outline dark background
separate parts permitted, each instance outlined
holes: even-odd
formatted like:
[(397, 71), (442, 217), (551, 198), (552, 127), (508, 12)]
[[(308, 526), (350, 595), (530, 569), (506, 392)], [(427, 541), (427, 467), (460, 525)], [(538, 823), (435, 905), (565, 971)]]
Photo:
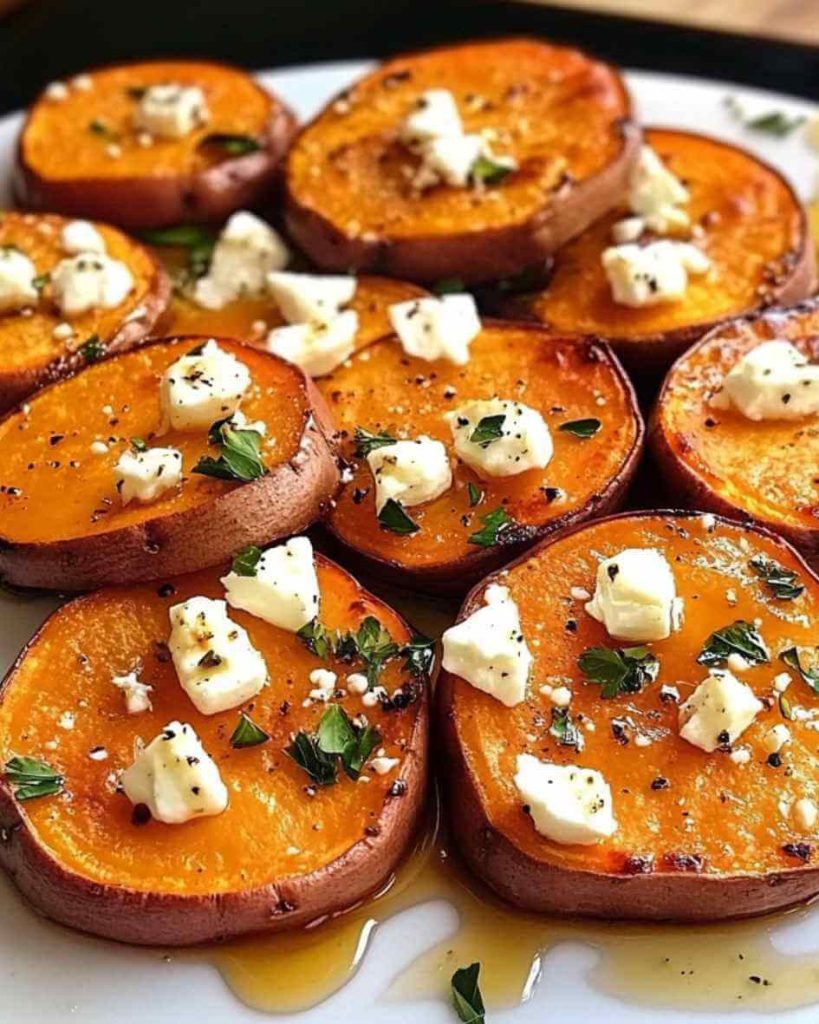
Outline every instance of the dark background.
[(758, 85), (819, 99), (819, 49), (797, 45), (515, 3), (493, 3), (474, 0), (219, 0), (31, 0), (0, 23), (0, 113), (26, 105), (44, 83), (93, 65), (151, 56), (209, 56), (254, 69), (313, 61), (385, 55), (438, 42), (496, 34), (531, 33), (580, 45), (612, 61), (629, 66), (674, 71)]

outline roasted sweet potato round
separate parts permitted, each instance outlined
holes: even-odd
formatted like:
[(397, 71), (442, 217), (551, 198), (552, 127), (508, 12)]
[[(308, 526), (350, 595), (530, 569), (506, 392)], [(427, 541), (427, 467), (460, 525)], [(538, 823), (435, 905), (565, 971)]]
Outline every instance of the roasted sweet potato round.
[(146, 337), (167, 305), (170, 294), (169, 280), (160, 264), (146, 248), (107, 225), (96, 224), (95, 228), (104, 240), (108, 255), (126, 264), (134, 279), (134, 288), (121, 304), (111, 309), (96, 308), (68, 318), (62, 315), (53, 300), (48, 275), (66, 255), (60, 244), (61, 231), (70, 221), (55, 215), (10, 212), (0, 217), (0, 248), (16, 248), (34, 263), (39, 277), (39, 298), (28, 309), (0, 314), (0, 411), (4, 411), (39, 387), (63, 376), (84, 365), (89, 351), (117, 352), (130, 348)]
[[(0, 575), (14, 585), (73, 590), (179, 574), (222, 562), (234, 551), (247, 544), (262, 544), (303, 529), (316, 519), (338, 485), (338, 469), (327, 435), (324, 406), (312, 383), (293, 365), (234, 341), (219, 340), (219, 346), (238, 358), (249, 370), (253, 381), (241, 407), (250, 421), (262, 420), (268, 427), (261, 454), (267, 473), (245, 484), (192, 473), (199, 457), (216, 455), (206, 432), (161, 431), (160, 378), (168, 366), (206, 340), (190, 337), (159, 340), (134, 351), (102, 361), (38, 393), (25, 407), (10, 414), (0, 424), (4, 458), (0, 491)], [(136, 437), (151, 445), (177, 448), (183, 456), (183, 482), (150, 504), (122, 504), (115, 486), (114, 466)]]
[[(288, 154), (286, 165), (286, 218), (292, 235), (319, 266), (338, 270), (357, 269), (427, 282), (453, 276), (472, 283), (509, 275), (541, 260), (612, 207), (621, 197), (637, 151), (639, 131), (631, 120), (631, 102), (618, 72), (578, 51), (523, 38), (471, 43), (394, 58), (344, 92), (301, 132)], [(456, 100), (466, 133), (494, 132), (499, 150), (515, 159), (520, 169), (486, 188), (463, 188), (445, 185), (420, 192), (411, 184), (419, 161), (398, 139), (398, 128), (426, 89), (449, 89)]]
[[(428, 362), (407, 355), (395, 337), (384, 338), (356, 354), (349, 363), (317, 382), (341, 431), (341, 452), (350, 465), (350, 476), (324, 522), (350, 555), (384, 578), (424, 589), (462, 593), (479, 578), (543, 536), (589, 517), (618, 508), (632, 476), (642, 447), (643, 426), (631, 386), (606, 345), (577, 338), (557, 337), (530, 325), (485, 321), (483, 330), (471, 344), (469, 363), (460, 367), (443, 360)], [(466, 401), (494, 396), (516, 399), (540, 412), (551, 429), (555, 453), (545, 469), (531, 469), (517, 475), (482, 479), (463, 462), (452, 460), (453, 485), (436, 499), (407, 510), (419, 530), (408, 537), (381, 527), (376, 515), (374, 478), (365, 459), (356, 457), (356, 429), (401, 438), (432, 437), (452, 448), (451, 428), (443, 417)], [(591, 436), (583, 437), (561, 428), (589, 420)], [(497, 530), (492, 528), (493, 515), (503, 518)]]
[(732, 366), (757, 345), (772, 340), (790, 340), (811, 362), (819, 358), (819, 301), (813, 300), (790, 310), (762, 314), (718, 327), (678, 360), (666, 379), (652, 417), (651, 440), (654, 456), (670, 492), (686, 506), (749, 517), (773, 528), (792, 542), (814, 566), (819, 558), (819, 484), (816, 471), (819, 464), (819, 437), (811, 420), (752, 421), (733, 409), (715, 409), (710, 400)]
[[(221, 221), (235, 210), (256, 204), (270, 192), (281, 157), (293, 134), (296, 119), (280, 100), (268, 93), (242, 70), (211, 62), (166, 61), (137, 63), (95, 70), (61, 87), (47, 89), (34, 104), (23, 128), (19, 145), (16, 190), (22, 205), (110, 221), (128, 228), (160, 227), (183, 222)], [(137, 130), (134, 118), (141, 94), (149, 87), (171, 83), (201, 89), (210, 115), (204, 123), (178, 138), (160, 138)]]
[[(183, 577), (162, 585), (111, 589), (76, 599), (54, 614), (27, 647), (0, 689), (0, 760), (19, 754), (44, 760), (65, 779), (62, 794), (19, 802), (9, 781), (0, 779), (0, 861), (35, 908), (59, 922), (109, 938), (143, 944), (180, 945), (220, 939), (246, 932), (292, 928), (343, 910), (375, 890), (396, 866), (417, 825), (426, 793), (428, 715), (426, 681), (411, 677), (399, 656), (387, 661), (379, 680), (389, 691), (411, 683), (415, 700), (406, 704), (363, 706), (361, 697), (347, 692), (336, 698), (352, 719), (363, 712), (381, 736), (376, 748), (397, 761), (382, 774), (366, 763), (361, 773), (368, 785), (356, 784), (340, 771), (336, 784), (320, 786), (284, 751), (297, 731), (313, 732), (328, 705), (309, 701), (309, 673), (320, 667), (337, 671), (340, 687), (355, 664), (316, 657), (298, 637), (241, 611), (229, 610), (267, 662), (271, 683), (243, 708), (206, 717), (197, 711), (180, 685), (167, 653), (168, 607), (195, 595), (223, 597), (216, 570)], [(221, 815), (171, 825), (131, 815), (135, 808), (117, 788), (118, 773), (132, 763), (136, 738), (148, 742), (173, 720), (191, 723), (229, 790), (229, 805)], [(376, 618), (399, 646), (410, 640), (408, 628), (395, 612), (362, 589), (342, 568), (318, 557), (322, 621), (329, 629), (355, 630), (368, 615)], [(122, 693), (112, 683), (112, 676), (135, 668), (151, 689), (152, 710), (128, 715)], [(235, 750), (230, 739), (241, 709), (270, 737), (260, 745)], [(60, 726), (71, 715), (70, 732)]]
[(612, 244), (611, 226), (626, 215), (622, 208), (608, 214), (559, 252), (544, 290), (499, 302), (504, 312), (532, 317), (556, 330), (597, 334), (607, 339), (629, 369), (640, 375), (664, 370), (677, 355), (719, 321), (779, 303), (797, 302), (811, 294), (816, 282), (814, 254), (804, 210), (789, 184), (779, 173), (741, 148), (697, 134), (667, 129), (647, 129), (646, 140), (691, 193), (687, 210), (700, 236), (696, 242), (713, 261), (708, 274), (691, 278), (684, 300), (635, 309), (615, 302), (601, 262), (602, 251)]
[[(585, 525), (548, 542), (472, 590), (461, 611), (462, 618), (474, 611), (492, 581), (507, 587), (519, 608), (523, 633), (534, 658), (524, 701), (511, 708), (444, 671), (438, 684), (437, 711), (448, 767), (445, 779), (452, 835), (469, 866), (509, 902), (528, 910), (610, 917), (688, 920), (744, 917), (783, 907), (817, 894), (819, 879), (813, 859), (817, 828), (794, 812), (798, 800), (816, 801), (816, 742), (812, 724), (819, 711), (816, 690), (779, 659), (788, 648), (815, 648), (819, 611), (819, 582), (790, 545), (766, 531), (699, 514), (647, 512), (629, 513)], [(681, 629), (648, 649), (660, 664), (656, 681), (604, 698), (602, 687), (584, 678), (577, 659), (590, 648), (620, 646), (583, 608), (584, 591), (594, 591), (598, 561), (633, 547), (660, 549), (672, 566), (685, 609)], [(678, 706), (713, 669), (697, 662), (717, 631), (740, 621), (761, 636), (768, 654), (764, 662), (732, 668), (763, 704), (741, 738), (708, 753), (679, 736)], [(557, 765), (575, 764), (600, 771), (611, 786), (616, 832), (596, 845), (559, 844), (537, 833), (513, 782), (517, 756), (526, 753)], [(761, 555), (792, 576), (797, 597), (778, 597), (750, 563)], [(566, 731), (544, 684), (570, 687), (569, 722), (581, 737), (581, 751), (568, 744), (577, 738)], [(767, 732), (774, 726), (785, 726), (789, 738), (779, 754), (771, 755)], [(784, 670), (791, 681), (785, 696), (773, 684)], [(624, 652), (640, 656), (645, 647)]]

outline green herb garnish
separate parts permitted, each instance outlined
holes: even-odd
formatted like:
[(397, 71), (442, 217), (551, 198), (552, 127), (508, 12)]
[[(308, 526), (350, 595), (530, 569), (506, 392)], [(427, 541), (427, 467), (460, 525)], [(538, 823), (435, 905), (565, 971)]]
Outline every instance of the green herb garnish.
[(328, 786), (336, 783), (338, 770), (336, 757), (321, 750), (318, 739), (316, 735), (300, 731), (294, 737), (290, 745), (286, 748), (285, 753), (305, 771), (315, 783), (321, 786)]
[(230, 743), (233, 748), (239, 749), (257, 746), (269, 741), (270, 735), (258, 726), (245, 712), (241, 712), (238, 723), (230, 738)]
[(486, 494), (472, 482), (468, 482), (467, 489), (470, 507), (475, 507), (480, 504)]
[(384, 663), (399, 653), (399, 648), (390, 635), (376, 618), (368, 615), (361, 624), (355, 634), (349, 634), (344, 639), (354, 638), (357, 655), (362, 659), (366, 667), (366, 674), (370, 688), (376, 687)]
[(316, 617), (299, 629), (296, 634), (312, 653), (323, 660), (327, 660), (334, 651), (333, 637)]
[(659, 672), (659, 660), (644, 646), (622, 649), (611, 649), (603, 647), (588, 648), (578, 657), (578, 665), (589, 682), (601, 684), (601, 697), (607, 699), (615, 697), (621, 693), (638, 693), (647, 685), (655, 681)]
[(595, 418), (585, 418), (566, 422), (559, 425), (558, 429), (562, 432), (569, 433), (581, 439), (588, 439), (596, 435), (600, 430), (602, 425), (600, 420)]
[(172, 227), (141, 232), (141, 238), (149, 244), (159, 247), (172, 247), (187, 249), (188, 270), (195, 278), (206, 274), (210, 264), (217, 237), (213, 231), (197, 225), (180, 225)]
[(451, 988), (454, 1007), (461, 1021), (465, 1024), (485, 1024), (485, 1008), (479, 985), (480, 964), (476, 962), (467, 967), (460, 968), (453, 973), (451, 980)]
[(137, 436), (130, 439), (131, 446), (134, 451), (140, 452), (144, 452), (148, 450), (148, 446), (144, 439)]
[(794, 646), (785, 650), (780, 653), (779, 658), (790, 668), (798, 672), (803, 681), (815, 692), (819, 693), (819, 669), (811, 667), (807, 667), (803, 665), (798, 648)]
[(256, 576), (258, 563), (263, 553), (261, 548), (251, 545), (240, 550), (234, 557), (232, 563), (232, 571), (239, 576), (250, 577)]
[(562, 745), (572, 747), (578, 751), (582, 750), (584, 746), (584, 740), (581, 732), (571, 718), (568, 708), (556, 708), (552, 709), (549, 733), (554, 738)]
[(125, 91), (127, 96), (136, 100), (141, 100), (147, 93), (147, 86), (130, 86), (132, 87), (127, 87)]
[(795, 571), (787, 569), (776, 561), (761, 554), (751, 558), (748, 564), (754, 572), (770, 589), (774, 597), (781, 600), (791, 600), (800, 596), (804, 592), (805, 586), (798, 582), (799, 576)]
[(792, 720), (793, 717), (791, 704), (783, 692), (779, 697), (779, 709), (782, 717), (788, 720)]
[(414, 634), (408, 644), (401, 648), (400, 655), (405, 658), (404, 667), (413, 677), (428, 679), (431, 675), (435, 658), (435, 640), (420, 634)]
[(373, 451), (386, 446), (392, 445), (396, 443), (396, 439), (387, 433), (375, 434), (371, 433), (362, 427), (358, 427), (355, 431), (354, 436), (354, 442), (356, 446), (356, 453), (357, 457), (363, 458), (369, 455)]
[(87, 363), (92, 363), (98, 361), (103, 358), (106, 353), (105, 347), (97, 335), (91, 335), (83, 344), (78, 347), (77, 351)]
[(211, 428), (209, 434), (210, 443), (219, 447), (220, 453), (217, 459), (206, 456), (201, 458), (193, 469), (194, 473), (222, 479), (248, 482), (265, 475), (267, 471), (261, 456), (262, 435), (256, 430), (245, 428), (238, 428), (232, 425), (232, 420), (228, 418), (217, 422)]
[(46, 272), (33, 278), (32, 283), (33, 287), (40, 293), (50, 281), (51, 277), (50, 273)]
[(14, 756), (6, 762), (3, 773), (5, 778), (14, 788), (14, 795), (18, 802), (58, 794), (64, 790), (64, 777), (45, 761), (26, 756)]
[(468, 438), (469, 442), (474, 443), (483, 448), (487, 447), (494, 441), (503, 438), (503, 426), (505, 419), (505, 414), (499, 414), (482, 417)]
[(254, 137), (242, 134), (222, 133), (211, 133), (203, 138), (199, 145), (200, 147), (212, 147), (221, 149), (229, 155), (240, 156), (259, 151), (262, 147), (259, 141)]
[(506, 163), (500, 162), (485, 155), (480, 155), (470, 169), (470, 177), (473, 182), (488, 185), (501, 183), (514, 169)]
[(315, 734), (309, 734), (303, 731), (298, 732), (286, 752), (318, 785), (327, 786), (337, 782), (339, 761), (348, 778), (355, 780), (372, 752), (380, 742), (381, 738), (377, 729), (371, 726), (360, 727), (351, 721), (341, 706), (333, 703), (324, 713)]
[(771, 111), (743, 122), (745, 127), (752, 130), (762, 132), (778, 137), (784, 137), (789, 135), (804, 123), (805, 119), (803, 115), (789, 116), (781, 111)]
[(411, 535), (419, 531), (420, 527), (414, 522), (406, 512), (400, 503), (390, 497), (381, 509), (377, 517), (381, 527), (399, 535)]
[(446, 295), (462, 293), (466, 290), (464, 281), (456, 277), (451, 277), (440, 280), (431, 287), (434, 294), (441, 297)]
[(89, 123), (88, 128), (89, 132), (100, 137), (110, 142), (115, 142), (120, 139), (120, 135), (112, 130), (102, 121), (98, 119), (94, 119)]
[(753, 624), (739, 619), (732, 624), (712, 633), (707, 640), (697, 660), (701, 664), (709, 666), (723, 666), (731, 654), (739, 654), (752, 664), (769, 663), (769, 657), (761, 636)]
[(504, 532), (514, 525), (514, 521), (507, 513), (503, 507), (499, 507), (481, 516), (480, 520), (483, 525), (481, 529), (471, 534), (468, 538), (468, 542), (483, 547), (489, 547), (498, 543)]

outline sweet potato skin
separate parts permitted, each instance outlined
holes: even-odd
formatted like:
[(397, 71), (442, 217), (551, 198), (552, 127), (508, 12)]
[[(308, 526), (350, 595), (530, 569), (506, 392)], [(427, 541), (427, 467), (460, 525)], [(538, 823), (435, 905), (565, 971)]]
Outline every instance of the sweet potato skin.
[[(536, 857), (512, 840), (506, 829), (513, 828), (505, 809), (486, 807), (486, 780), (479, 782), (462, 741), (455, 704), (456, 678), (442, 670), (436, 689), (435, 722), (446, 760), (445, 800), (454, 839), (466, 864), (507, 902), (525, 911), (598, 917), (688, 922), (732, 919), (755, 916), (782, 909), (811, 898), (819, 889), (819, 870), (811, 866), (760, 871), (647, 870), (639, 866), (618, 871), (598, 867), (584, 868), (580, 862), (595, 853), (596, 847), (564, 847), (541, 840), (544, 847), (560, 851), (560, 857)], [(747, 527), (734, 521), (719, 519), (717, 528), (727, 527), (757, 537), (780, 555), (787, 565), (797, 567), (802, 581), (815, 588), (819, 581), (799, 554), (775, 534), (762, 527)], [(469, 593), (459, 614), (459, 622), (482, 604), (482, 594), (493, 581), (504, 585), (506, 573), (583, 529), (582, 525), (546, 541), (502, 570), (482, 581)], [(667, 510), (623, 513), (594, 522), (595, 528), (625, 520), (668, 516), (683, 530), (702, 514)], [(608, 778), (615, 788), (617, 761), (613, 756)], [(662, 834), (656, 839), (661, 849), (665, 838)], [(486, 736), (486, 744), (493, 744), (494, 737)], [(583, 765), (583, 753), (574, 756)]]
[[(214, 495), (211, 500), (167, 514), (130, 523), (110, 530), (54, 539), (11, 540), (0, 536), (0, 575), (12, 585), (74, 592), (106, 585), (150, 580), (185, 573), (224, 561), (231, 553), (249, 544), (263, 544), (304, 530), (322, 514), (340, 482), (330, 418), (320, 394), (300, 370), (266, 354), (255, 358), (270, 359), (288, 366), (300, 395), (302, 424), (297, 450), (287, 459), (271, 467), (269, 474), (251, 482)], [(203, 337), (193, 336), (180, 340), (201, 345)], [(241, 345), (232, 342), (241, 357)], [(169, 339), (160, 339), (153, 344), (161, 345)]]
[[(470, 284), (511, 275), (543, 259), (617, 203), (623, 193), (641, 141), (625, 88), (616, 71), (577, 52), (523, 38), (465, 44), (392, 59), (337, 98), (300, 133), (288, 154), (285, 187), (285, 218), (291, 234), (315, 262), (327, 270), (357, 269), (427, 283), (454, 276)], [(404, 159), (394, 138), (397, 125), (424, 87), (450, 87), (457, 95), (484, 99), (486, 113), (472, 107), (461, 111), (468, 131), (498, 126), (497, 105), (526, 102), (526, 93), (539, 71), (544, 82), (539, 97), (553, 91), (553, 109), (566, 109), (589, 98), (596, 128), (577, 141), (571, 158), (541, 152), (560, 144), (568, 126), (543, 129), (544, 115), (540, 107), (531, 110), (517, 141), (520, 146), (538, 123), (551, 145), (525, 145), (521, 172), (490, 191), (495, 197), (510, 192), (509, 208), (502, 218), (492, 208), (506, 205), (471, 197), (468, 190), (441, 188), (417, 201), (407, 197), (406, 179), (395, 166)], [(353, 184), (346, 168), (335, 168), (334, 159), (349, 161), (354, 171), (360, 159), (363, 180), (354, 195), (370, 195), (371, 210), (356, 203), (350, 218), (341, 215), (342, 199)], [(314, 166), (326, 167), (320, 192), (313, 194), (311, 176)], [(592, 156), (588, 139), (593, 136), (601, 149)], [(376, 151), (373, 181), (367, 151)], [(339, 201), (329, 205), (327, 189), (336, 190)], [(356, 109), (369, 105), (372, 123)], [(323, 138), (325, 131), (333, 144), (328, 154)], [(386, 105), (380, 90), (390, 94)]]
[(778, 305), (788, 305), (805, 299), (817, 287), (815, 255), (805, 211), (788, 182), (773, 168), (736, 146), (695, 133), (661, 128), (647, 128), (645, 139), (688, 186), (692, 197), (688, 208), (693, 222), (703, 233), (697, 241), (711, 256), (715, 267), (706, 277), (692, 278), (688, 297), (681, 302), (634, 310), (614, 303), (600, 261), (602, 250), (611, 243), (611, 225), (627, 213), (622, 207), (600, 220), (558, 253), (543, 290), (511, 297), (498, 292), (489, 298), (490, 306), (509, 316), (529, 317), (554, 329), (597, 334), (607, 339), (634, 378), (656, 381), (674, 359), (716, 325), (734, 317)]
[[(764, 312), (717, 327), (681, 356), (668, 372), (652, 414), (649, 433), (649, 445), (667, 490), (685, 507), (707, 510), (735, 518), (748, 518), (774, 530), (800, 551), (814, 569), (819, 568), (819, 530), (808, 502), (794, 498), (788, 514), (769, 505), (758, 491), (754, 476), (745, 481), (740, 470), (734, 482), (709, 466), (706, 455), (697, 453), (702, 437), (687, 431), (681, 433), (674, 421), (676, 407), (693, 389), (696, 400), (697, 384), (718, 383), (718, 367), (726, 368), (755, 345), (772, 339), (787, 339), (798, 345), (814, 361), (819, 355), (819, 299), (813, 299), (788, 309)], [(766, 430), (766, 425), (746, 422), (747, 430), (757, 432), (765, 431), (766, 444), (772, 453), (783, 448), (794, 434), (802, 448), (811, 444), (810, 434), (802, 429), (804, 423), (798, 422)], [(743, 418), (737, 413), (702, 409), (714, 425), (706, 429), (717, 440), (722, 422), (739, 423), (739, 434), (726, 440), (724, 446), (741, 444)], [(775, 461), (761, 475), (774, 483), (777, 467)], [(765, 459), (764, 453), (757, 452), (759, 459)], [(743, 481), (748, 488), (742, 493)], [(804, 472), (804, 463), (797, 474)]]
[[(254, 84), (255, 91), (266, 100), (267, 113), (258, 125), (259, 150), (231, 157), (210, 164), (176, 168), (172, 172), (123, 174), (93, 173), (63, 177), (42, 171), (29, 154), (28, 138), (35, 130), (39, 105), (49, 101), (41, 97), (30, 112), (20, 136), (13, 191), (21, 205), (34, 209), (53, 209), (69, 215), (105, 220), (133, 230), (165, 227), (184, 222), (221, 222), (238, 209), (256, 206), (267, 198), (277, 183), (281, 159), (296, 129), (296, 117), (282, 102)], [(111, 76), (134, 82), (196, 79), (197, 71), (206, 77), (246, 75), (237, 69), (211, 62), (147, 62), (92, 72), (92, 79), (107, 82)], [(195, 133), (202, 138), (209, 131), (230, 131), (230, 127), (215, 125)]]
[[(420, 823), (428, 787), (428, 694), (425, 686), (412, 706), (399, 714), (413, 715), (398, 770), (392, 780), (404, 783), (399, 797), (387, 791), (374, 824), (340, 856), (306, 874), (291, 874), (264, 885), (207, 894), (144, 890), (122, 885), (95, 882), (61, 860), (38, 834), (25, 805), (15, 800), (10, 786), (0, 777), (0, 862), (33, 907), (59, 923), (109, 939), (142, 945), (179, 946), (222, 940), (252, 932), (272, 932), (300, 928), (322, 917), (335, 915), (376, 891), (401, 861)], [(362, 589), (345, 571), (321, 556), (317, 556), (322, 587), (333, 573), (344, 579), (346, 588), (351, 590), (350, 613), (356, 618), (375, 613), (400, 643), (409, 639), (410, 629), (393, 611)], [(24, 649), (0, 686), (0, 708), (13, 685), (21, 664), (49, 629), (50, 618)], [(308, 799), (299, 787), (293, 798)], [(133, 727), (138, 734), (141, 726), (137, 717)], [(157, 826), (183, 830), (187, 826)]]

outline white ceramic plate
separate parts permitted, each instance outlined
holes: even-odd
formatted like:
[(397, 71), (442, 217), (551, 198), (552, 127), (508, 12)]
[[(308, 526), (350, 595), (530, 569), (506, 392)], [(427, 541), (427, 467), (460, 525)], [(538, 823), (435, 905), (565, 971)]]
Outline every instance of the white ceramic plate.
[[(85, 1024), (222, 1024), (264, 1020), (267, 1016), (240, 1005), (214, 969), (203, 963), (166, 962), (160, 951), (137, 950), (84, 938), (39, 919), (21, 900), (4, 876), (0, 880), (0, 1021), (4, 1024), (53, 1024), (74, 1019)], [(819, 154), (809, 148), (801, 131), (783, 140), (744, 129), (725, 105), (725, 96), (736, 96), (750, 116), (778, 109), (790, 115), (816, 116), (816, 108), (806, 101), (744, 87), (657, 73), (631, 72), (627, 75), (643, 123), (695, 129), (744, 145), (789, 175), (803, 199), (811, 197), (819, 182)], [(424, 1024), (453, 1024), (453, 1012), (444, 1002), (402, 1003), (380, 1001), (396, 973), (456, 929), (453, 908), (438, 901), (406, 912), (381, 925), (356, 977), (330, 1000), (297, 1017), (304, 1024), (360, 1024), (362, 1017), (383, 1024), (407, 1024), (423, 1017)], [(564, 942), (543, 959), (541, 982), (527, 1005), (490, 1014), (491, 1024), (534, 1024), (546, 1020), (582, 1020), (612, 1024), (650, 1023), (662, 1016), (664, 1024), (743, 1024), (774, 1019), (771, 1014), (688, 1012), (631, 1005), (595, 991), (585, 979), (597, 956), (588, 946)], [(308, 117), (367, 67), (362, 63), (336, 63), (265, 73), (260, 78), (293, 106), (300, 117)], [(43, 598), (22, 603), (0, 596), (0, 670), (4, 671), (55, 603)], [(776, 947), (783, 952), (816, 953), (819, 967), (819, 908), (784, 922), (775, 930)], [(20, 115), (0, 119), (0, 205), (10, 202), (7, 187)], [(816, 1008), (806, 1007), (775, 1016), (783, 1024), (815, 1023)]]

